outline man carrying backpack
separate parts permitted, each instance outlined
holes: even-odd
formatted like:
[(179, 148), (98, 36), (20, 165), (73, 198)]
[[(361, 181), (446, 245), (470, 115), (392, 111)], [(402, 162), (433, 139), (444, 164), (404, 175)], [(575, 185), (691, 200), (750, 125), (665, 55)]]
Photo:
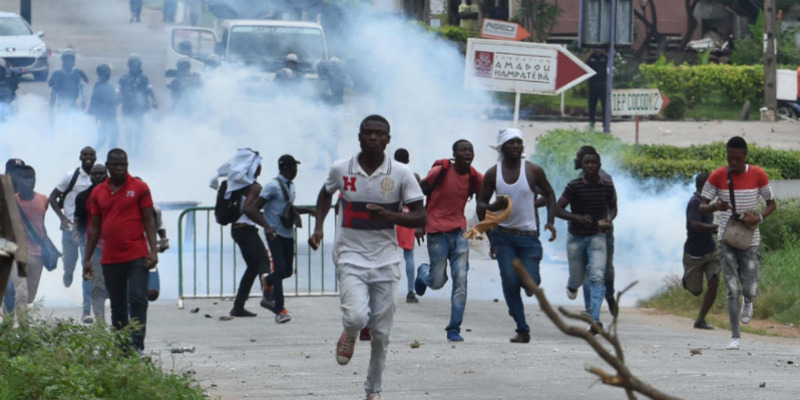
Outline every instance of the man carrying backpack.
[(479, 191), (484, 176), (471, 167), (474, 155), (473, 146), (468, 140), (460, 139), (452, 145), (454, 161), (448, 159), (436, 161), (427, 175), (421, 182), (422, 191), (427, 197), (427, 207), (428, 219), (425, 229), (417, 229), (416, 234), (417, 240), (421, 242), (427, 233), (430, 264), (420, 264), (415, 282), (415, 292), (421, 297), (429, 286), (435, 290), (442, 288), (447, 280), (446, 267), (449, 259), (453, 283), (451, 302), (451, 317), (446, 329), (448, 341), (463, 341), (460, 331), (467, 295), (467, 280), (469, 247), (467, 239), (462, 236), (467, 226), (464, 211), (467, 201)]
[[(62, 248), (64, 268), (63, 283), (65, 287), (70, 287), (73, 281), (73, 277), (79, 253), (79, 242), (75, 240), (73, 233), (75, 225), (75, 202), (77, 195), (92, 186), (90, 175), (92, 168), (96, 161), (96, 151), (91, 147), (87, 146), (81, 150), (79, 158), (81, 166), (65, 173), (51, 193), (48, 200), (50, 206), (60, 220), (60, 228), (62, 232)], [(92, 286), (90, 281), (82, 281), (83, 309), (82, 322), (91, 323)]]
[[(231, 236), (239, 247), (246, 264), (246, 268), (240, 282), (235, 300), (230, 315), (236, 317), (255, 317), (256, 314), (245, 309), (244, 305), (248, 298), (253, 284), (258, 276), (269, 271), (269, 261), (264, 243), (258, 236), (258, 226), (264, 227), (266, 238), (274, 239), (276, 233), (274, 228), (265, 220), (263, 215), (256, 207), (262, 187), (256, 180), (260, 174), (262, 158), (259, 153), (248, 148), (238, 150), (235, 156), (220, 167), (210, 186), (218, 191), (217, 201), (215, 207), (215, 215), (217, 222), (223, 225), (231, 224)], [(216, 180), (220, 177), (227, 177), (227, 180), (218, 185)]]

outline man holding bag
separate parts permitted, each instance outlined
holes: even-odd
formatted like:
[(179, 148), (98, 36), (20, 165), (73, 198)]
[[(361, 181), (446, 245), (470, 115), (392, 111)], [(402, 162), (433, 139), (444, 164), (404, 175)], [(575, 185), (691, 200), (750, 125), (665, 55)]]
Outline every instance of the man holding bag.
[[(753, 314), (753, 302), (758, 292), (759, 273), (761, 256), (758, 251), (760, 236), (758, 225), (776, 209), (776, 203), (765, 171), (759, 167), (746, 164), (747, 144), (743, 137), (735, 136), (728, 141), (726, 147), (728, 165), (713, 171), (703, 188), (700, 213), (711, 213), (721, 211), (719, 224), (720, 252), (720, 260), (727, 291), (729, 319), (732, 333), (732, 340), (726, 349), (733, 350), (740, 350), (739, 307), (739, 296), (743, 293), (744, 300), (741, 305), (741, 323), (749, 324)], [(756, 209), (759, 196), (766, 201), (766, 206), (760, 214)]]
[(297, 174), (297, 165), (301, 163), (289, 154), (280, 157), (278, 161), (279, 175), (265, 184), (256, 202), (255, 209), (263, 209), (264, 220), (275, 230), (266, 234), (266, 238), (273, 264), (273, 269), (270, 274), (261, 276), (264, 289), (264, 296), (261, 301), (261, 306), (275, 313), (275, 323), (284, 323), (291, 321), (291, 316), (284, 306), (284, 298), (282, 281), (292, 276), (295, 239), (294, 226), (301, 227), (299, 213), (312, 213), (313, 210), (296, 208), (293, 204), (295, 199), (295, 187), (293, 180)]

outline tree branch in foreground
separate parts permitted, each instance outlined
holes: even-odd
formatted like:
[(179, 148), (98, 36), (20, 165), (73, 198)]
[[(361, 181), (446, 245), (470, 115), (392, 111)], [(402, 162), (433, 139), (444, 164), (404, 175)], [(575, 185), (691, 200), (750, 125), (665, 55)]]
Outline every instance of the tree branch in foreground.
[[(614, 350), (614, 355), (603, 346), (598, 338), (589, 331), (581, 327), (569, 325), (557, 314), (549, 302), (541, 288), (536, 284), (519, 259), (513, 259), (512, 264), (516, 273), (520, 279), (527, 295), (530, 297), (535, 295), (542, 310), (555, 325), (564, 333), (570, 336), (581, 338), (587, 342), (604, 361), (616, 370), (616, 374), (611, 374), (598, 367), (592, 366), (584, 367), (587, 371), (599, 377), (601, 381), (605, 384), (624, 388), (629, 399), (635, 399), (634, 391), (653, 399), (660, 400), (670, 400), (678, 398), (663, 393), (635, 377), (625, 365), (623, 351), (617, 335), (617, 317), (615, 316), (607, 330), (603, 329), (584, 313), (574, 313), (567, 310), (563, 307), (559, 307), (559, 312), (569, 319), (579, 320), (590, 324), (595, 331), (599, 332), (599, 336), (611, 344)], [(638, 282), (633, 282), (617, 294), (617, 305), (621, 296)]]

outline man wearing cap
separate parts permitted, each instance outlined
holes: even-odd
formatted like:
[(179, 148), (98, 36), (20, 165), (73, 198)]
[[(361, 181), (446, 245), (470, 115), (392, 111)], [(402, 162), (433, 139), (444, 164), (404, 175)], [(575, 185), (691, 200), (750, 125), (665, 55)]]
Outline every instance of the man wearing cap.
[[(536, 283), (540, 285), (539, 263), (542, 257), (542, 247), (539, 240), (538, 217), (535, 207), (536, 196), (541, 195), (546, 199), (547, 221), (544, 228), (551, 232), (550, 242), (556, 239), (556, 231), (554, 224), (556, 202), (553, 190), (542, 168), (524, 159), (524, 149), (521, 130), (511, 128), (502, 130), (498, 133), (497, 146), (492, 147), (499, 152), (498, 164), (492, 167), (485, 173), (478, 200), (477, 213), (480, 220), (484, 219), (487, 211), (497, 211), (512, 206), (511, 216), (492, 230), (492, 244), (495, 250), (499, 266), (504, 296), (510, 315), (516, 322), (516, 335), (509, 340), (513, 343), (528, 343), (530, 339), (530, 329), (526, 321), (520, 290), (522, 283), (512, 267), (512, 260), (519, 259)], [(496, 201), (490, 203), (493, 194), (496, 194)]]
[[(266, 233), (266, 237), (273, 263), (273, 272), (261, 276), (264, 289), (264, 296), (261, 301), (261, 306), (268, 309), (276, 314), (275, 323), (284, 323), (291, 320), (291, 316), (284, 306), (284, 295), (282, 281), (292, 276), (295, 241), (294, 225), (288, 226), (282, 222), (281, 215), (287, 207), (292, 207), (296, 196), (295, 187), (293, 180), (297, 174), (297, 165), (301, 163), (291, 155), (285, 154), (278, 159), (279, 175), (265, 184), (255, 204), (256, 209), (263, 209), (263, 216), (266, 221), (274, 230)], [(311, 214), (313, 210), (305, 208), (296, 210), (300, 213)]]

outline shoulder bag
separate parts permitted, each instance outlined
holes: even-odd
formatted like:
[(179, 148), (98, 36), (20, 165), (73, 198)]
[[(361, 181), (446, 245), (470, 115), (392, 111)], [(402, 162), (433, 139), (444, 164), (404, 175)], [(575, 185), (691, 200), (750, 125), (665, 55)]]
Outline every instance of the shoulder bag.
[(284, 197), (287, 204), (278, 216), (283, 226), (289, 229), (295, 227), (302, 228), (302, 220), (299, 213), (290, 200), (288, 189), (284, 182), (279, 178), (275, 178), (281, 187)]
[(743, 221), (743, 216), (737, 213), (736, 209), (733, 184), (731, 168), (728, 168), (728, 184), (729, 188), (730, 202), (732, 209), (732, 213), (725, 228), (722, 239), (725, 244), (740, 250), (744, 250), (749, 247), (755, 232), (755, 228), (751, 228)]
[(40, 245), (41, 251), (41, 255), (43, 267), (50, 271), (56, 270), (58, 258), (62, 257), (62, 253), (58, 250), (50, 239), (45, 230), (43, 237), (40, 236), (34, 226), (27, 217), (20, 206), (20, 213), (26, 229), (30, 236), (36, 243)]

